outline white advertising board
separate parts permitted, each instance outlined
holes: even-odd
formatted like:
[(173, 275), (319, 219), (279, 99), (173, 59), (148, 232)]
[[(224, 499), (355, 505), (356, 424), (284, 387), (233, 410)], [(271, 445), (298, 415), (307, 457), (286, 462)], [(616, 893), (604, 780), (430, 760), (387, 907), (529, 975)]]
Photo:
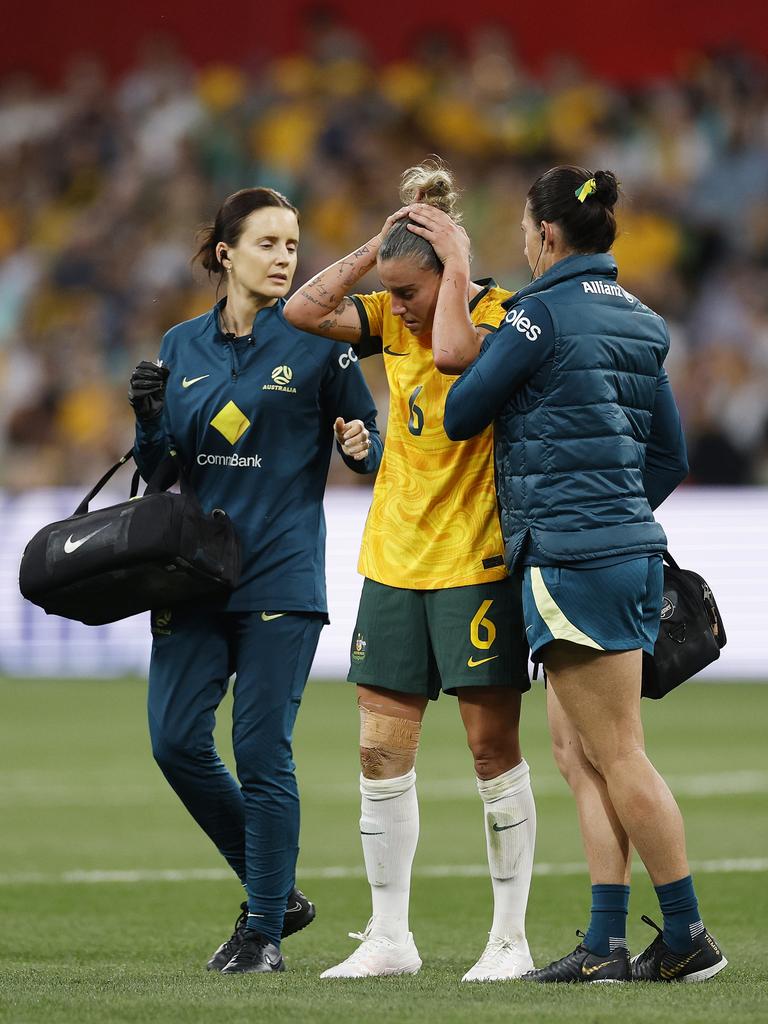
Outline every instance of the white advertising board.
[[(667, 533), (671, 552), (683, 567), (695, 569), (711, 584), (726, 625), (728, 643), (720, 659), (703, 674), (718, 679), (768, 679), (763, 630), (768, 629), (768, 489), (681, 488), (656, 512)], [(146, 673), (150, 644), (148, 614), (101, 627), (89, 627), (50, 615), (24, 601), (18, 593), (18, 566), (25, 543), (42, 525), (68, 516), (83, 495), (71, 490), (42, 490), (16, 495), (0, 494), (0, 674), (19, 676), (87, 676), (104, 677)], [(356, 573), (357, 554), (370, 496), (366, 489), (333, 488), (326, 496), (328, 597), (332, 624), (323, 631), (313, 670), (314, 678), (342, 678), (347, 672), (349, 647), (362, 580)], [(99, 499), (101, 506), (123, 499), (114, 492)]]

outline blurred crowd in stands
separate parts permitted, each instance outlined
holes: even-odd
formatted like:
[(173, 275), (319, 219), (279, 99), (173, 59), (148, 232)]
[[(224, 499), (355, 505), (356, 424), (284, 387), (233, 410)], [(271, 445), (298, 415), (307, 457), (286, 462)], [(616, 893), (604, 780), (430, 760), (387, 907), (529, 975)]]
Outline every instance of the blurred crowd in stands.
[[(464, 222), (473, 242), (474, 277), (489, 277), (514, 290), (527, 280), (519, 222), (526, 191), (536, 174), (558, 162), (615, 170), (626, 194), (615, 251), (623, 284), (667, 317), (673, 341), (668, 366), (683, 413), (694, 482), (706, 484), (768, 484), (768, 64), (738, 51), (697, 55), (672, 79), (628, 92), (591, 77), (568, 57), (553, 57), (545, 72), (534, 77), (519, 63), (509, 34), (495, 26), (481, 29), (459, 45), (440, 35), (424, 38), (408, 61), (380, 66), (361, 38), (330, 21), (301, 54), (239, 66), (192, 67), (167, 39), (148, 40), (129, 74), (110, 80), (94, 56), (77, 59), (55, 92), (20, 74), (0, 81), (0, 486), (13, 492), (40, 485), (90, 482), (132, 443), (133, 420), (126, 396), (129, 371), (142, 358), (155, 358), (164, 330), (211, 307), (216, 287), (189, 265), (197, 231), (230, 191), (262, 183), (283, 191), (301, 210), (302, 238), (296, 284), (373, 235), (398, 203), (401, 170), (435, 152), (453, 167), (463, 191)], [(363, 363), (385, 423), (388, 392), (379, 358)], [(333, 480), (353, 484), (357, 479), (336, 464)], [(379, 286), (372, 274), (360, 289)]]

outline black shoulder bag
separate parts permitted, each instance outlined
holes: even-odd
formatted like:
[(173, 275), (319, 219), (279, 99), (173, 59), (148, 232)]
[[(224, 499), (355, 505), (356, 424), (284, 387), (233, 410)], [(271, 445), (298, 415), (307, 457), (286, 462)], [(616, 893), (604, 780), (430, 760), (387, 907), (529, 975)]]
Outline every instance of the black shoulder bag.
[(669, 553), (664, 552), (664, 584), (660, 628), (653, 655), (643, 653), (642, 696), (654, 699), (660, 698), (719, 658), (721, 649), (726, 643), (726, 635), (723, 622), (711, 589), (703, 578), (691, 570), (681, 569)]
[[(134, 457), (130, 450), (102, 477), (69, 518), (43, 527), (28, 543), (21, 560), (19, 584), (23, 596), (49, 613), (95, 625), (112, 622), (154, 608), (165, 608), (187, 601), (222, 601), (236, 585), (240, 574), (240, 547), (234, 524), (222, 509), (204, 513), (175, 452), (171, 452), (152, 476), (142, 496), (138, 497), (139, 472), (134, 473), (129, 500), (91, 513), (88, 505), (118, 469)], [(166, 490), (179, 477), (181, 494)]]

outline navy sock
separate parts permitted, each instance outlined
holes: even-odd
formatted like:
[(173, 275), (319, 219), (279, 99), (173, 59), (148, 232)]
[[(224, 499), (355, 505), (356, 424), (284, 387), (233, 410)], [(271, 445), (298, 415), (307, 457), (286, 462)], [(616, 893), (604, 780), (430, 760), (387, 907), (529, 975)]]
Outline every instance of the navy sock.
[(282, 926), (278, 929), (276, 922), (268, 919), (267, 915), (257, 914), (249, 912), (247, 923), (247, 930), (255, 932), (259, 934), (275, 945), (279, 950), (282, 936)]
[(592, 885), (592, 902), (590, 923), (583, 944), (593, 953), (600, 956), (607, 956), (620, 946), (626, 947), (626, 928), (630, 891), (630, 886), (612, 884)]
[(677, 881), (655, 887), (663, 917), (663, 940), (673, 951), (681, 953), (686, 952), (692, 948), (694, 939), (704, 930), (693, 885), (692, 877), (690, 875)]

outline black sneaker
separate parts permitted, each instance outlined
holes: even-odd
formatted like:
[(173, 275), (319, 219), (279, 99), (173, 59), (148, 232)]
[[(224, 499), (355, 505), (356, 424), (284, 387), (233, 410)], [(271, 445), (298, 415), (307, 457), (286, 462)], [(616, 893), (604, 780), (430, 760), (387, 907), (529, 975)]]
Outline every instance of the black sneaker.
[(285, 938), (307, 927), (316, 918), (316, 907), (300, 890), (294, 888), (288, 898), (281, 937)]
[[(316, 916), (316, 906), (299, 890), (294, 888), (288, 898), (282, 933), (284, 939), (308, 926)], [(207, 963), (207, 970), (222, 971), (241, 947), (244, 933), (247, 929), (248, 907), (247, 901), (240, 905), (241, 912), (235, 923), (234, 931), (230, 938), (217, 949)]]
[(249, 973), (270, 973), (281, 972), (285, 970), (285, 964), (279, 948), (266, 937), (251, 929), (246, 929), (239, 949), (221, 972), (222, 974)]
[(207, 970), (222, 971), (242, 945), (243, 937), (247, 927), (248, 909), (247, 901), (240, 904), (241, 912), (235, 923), (234, 931), (230, 938), (217, 949), (207, 963)]
[[(622, 982), (631, 980), (629, 956), (627, 949), (621, 946), (606, 956), (596, 955), (580, 943), (573, 952), (545, 967), (522, 974), (522, 980), (543, 983), (607, 983)], [(584, 933), (577, 931), (577, 935), (584, 939)]]
[(713, 977), (726, 967), (728, 962), (712, 936), (704, 929), (693, 941), (692, 949), (685, 953), (678, 953), (670, 949), (663, 940), (663, 931), (648, 917), (643, 915), (642, 920), (658, 932), (652, 943), (641, 953), (631, 959), (632, 980), (637, 981), (668, 982), (703, 982)]

